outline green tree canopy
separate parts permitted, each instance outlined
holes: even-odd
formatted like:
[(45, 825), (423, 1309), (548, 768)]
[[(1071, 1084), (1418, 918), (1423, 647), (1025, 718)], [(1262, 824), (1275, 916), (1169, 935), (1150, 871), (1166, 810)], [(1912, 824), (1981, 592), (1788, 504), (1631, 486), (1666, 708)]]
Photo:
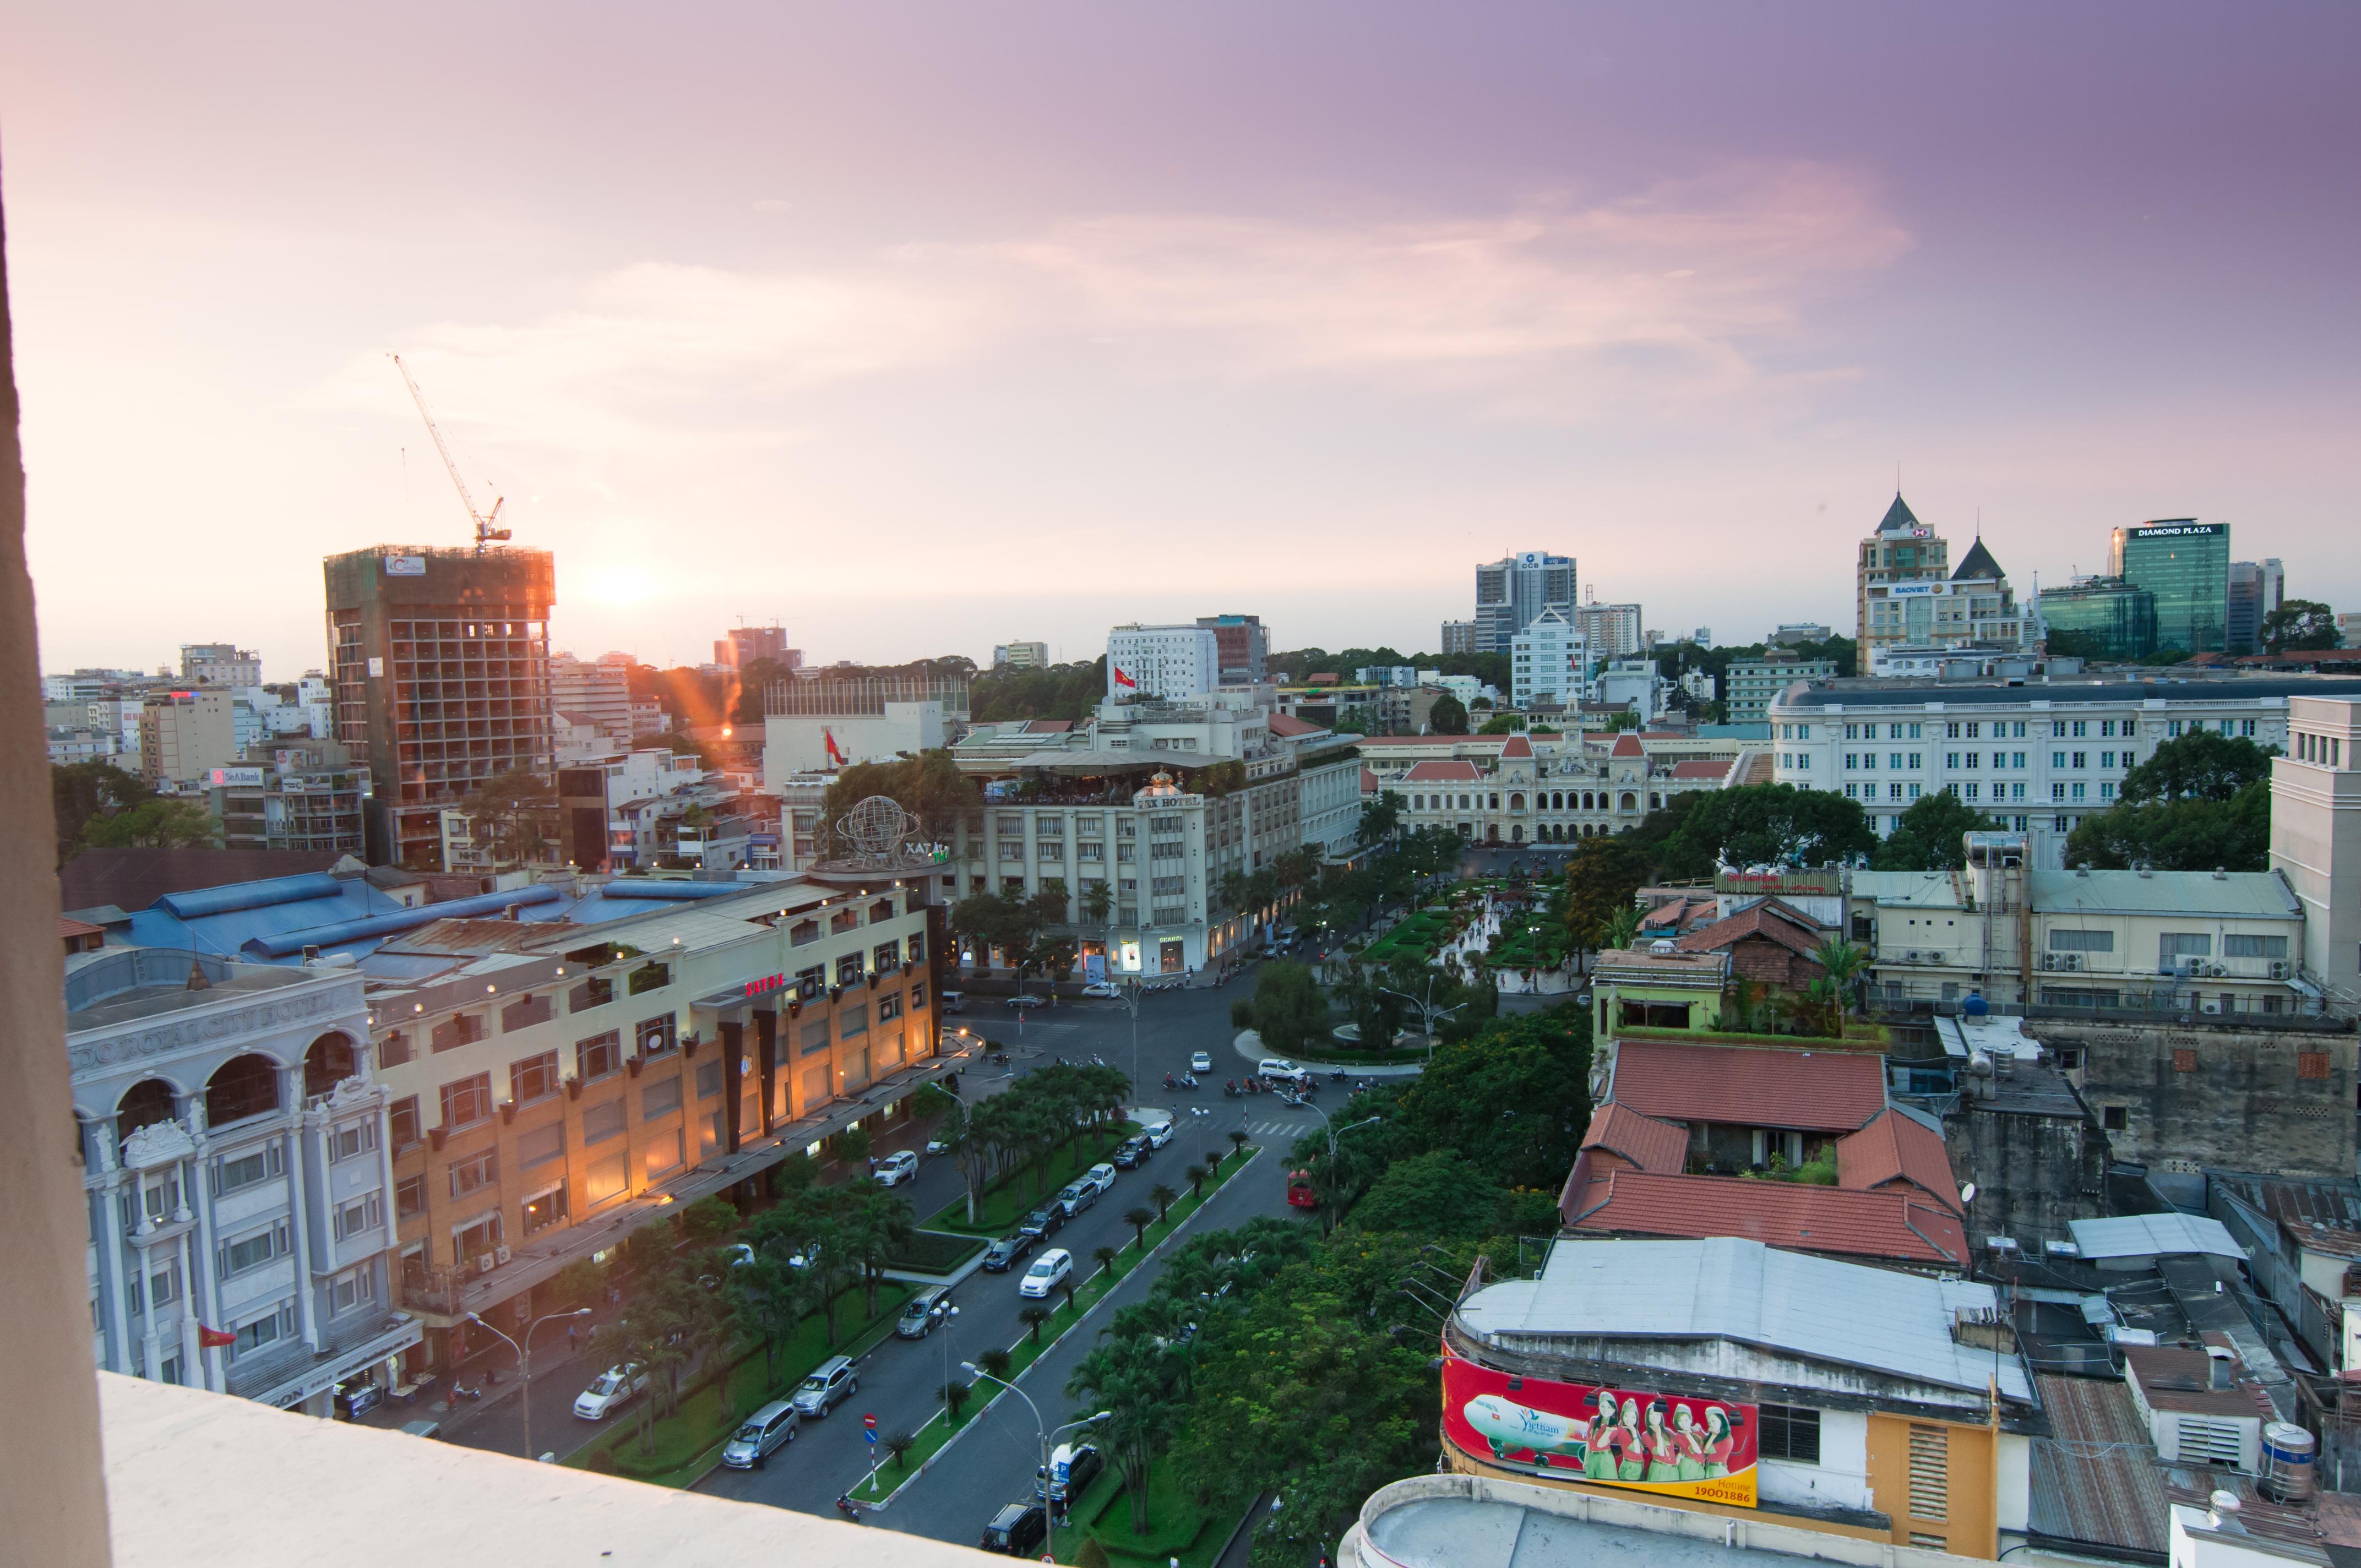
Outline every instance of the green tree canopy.
[(982, 805), (982, 795), (975, 784), (960, 772), (948, 749), (937, 749), (887, 762), (856, 763), (842, 770), (829, 785), (822, 806), (823, 823), (829, 830), (859, 802), (875, 795), (892, 798), (917, 820), (919, 839), (948, 842), (959, 816)]
[(2265, 615), (2259, 632), (2264, 651), (2273, 653), (2332, 650), (2340, 646), (2340, 635), (2332, 609), (2325, 603), (2304, 599), (2289, 599)]
[(550, 778), (529, 768), (515, 768), (492, 775), (457, 803), (456, 808), (469, 819), (472, 836), (500, 865), (514, 865), (540, 860), (543, 848), (554, 840), (557, 828), (556, 796)]
[(1493, 1233), (1507, 1190), (1455, 1150), (1442, 1148), (1392, 1162), (1351, 1211), (1353, 1226), (1363, 1231), (1401, 1231), (1433, 1236), (1481, 1236)]
[(85, 827), (95, 818), (126, 810), (156, 796), (146, 782), (104, 760), (52, 765), (52, 794), (59, 861), (60, 865), (82, 843)]
[(2125, 775), (2118, 805), (2083, 819), (2068, 838), (2067, 862), (2119, 870), (2143, 864), (2160, 870), (2210, 870), (2260, 871), (2268, 868), (2269, 839), (2269, 752), (2250, 740), (2197, 729), (2159, 745), (2153, 756)]
[(1484, 735), (1496, 735), (1514, 733), (1520, 729), (1521, 721), (1514, 715), (1499, 714), (1486, 721), (1477, 733)]
[(202, 802), (189, 798), (161, 797), (146, 800), (124, 811), (87, 819), (81, 838), (83, 848), (126, 848), (164, 849), (218, 845), (222, 827)]
[(1327, 1036), (1330, 1004), (1307, 965), (1282, 961), (1268, 961), (1260, 966), (1253, 1003), (1254, 1025), (1268, 1050), (1279, 1055), (1290, 1055)]
[(1576, 948), (1589, 952), (1606, 945), (1609, 927), (1620, 913), (1632, 908), (1639, 888), (1648, 881), (1653, 868), (1648, 851), (1621, 836), (1611, 838), (1582, 839), (1566, 861), (1564, 916), (1570, 938)]
[(1466, 735), (1468, 731), (1469, 718), (1466, 707), (1453, 694), (1446, 692), (1434, 702), (1429, 713), (1428, 727), (1433, 733), (1443, 735)]
[(1922, 796), (1903, 813), (1894, 831), (1872, 851), (1872, 865), (1878, 871), (1924, 871), (1961, 868), (1965, 858), (1963, 836), (1970, 831), (2000, 831), (2002, 824), (1962, 802), (1957, 795), (1947, 790)]
[(1665, 824), (1656, 828), (1654, 812), (1638, 832), (1639, 842), (1654, 847), (1658, 876), (1686, 880), (1709, 876), (1718, 863), (1810, 867), (1847, 862), (1872, 852), (1877, 842), (1861, 805), (1830, 791), (1801, 789), (1773, 783), (1675, 796)]
[(1429, 1067), (1402, 1091), (1390, 1130), (1398, 1148), (1457, 1151), (1489, 1179), (1504, 1186), (1555, 1186), (1565, 1180), (1589, 1120), (1590, 1014), (1582, 1005), (1569, 1004), (1537, 1013), (1494, 1018), (1464, 1041), (1437, 1047)]

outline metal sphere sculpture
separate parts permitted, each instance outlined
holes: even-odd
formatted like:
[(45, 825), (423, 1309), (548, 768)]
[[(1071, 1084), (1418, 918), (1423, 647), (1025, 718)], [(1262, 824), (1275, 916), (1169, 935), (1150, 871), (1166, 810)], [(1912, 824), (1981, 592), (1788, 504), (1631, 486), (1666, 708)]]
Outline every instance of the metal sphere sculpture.
[(855, 857), (865, 863), (889, 865), (895, 862), (916, 830), (916, 821), (898, 803), (884, 795), (871, 795), (857, 803), (835, 826), (841, 840), (850, 845)]

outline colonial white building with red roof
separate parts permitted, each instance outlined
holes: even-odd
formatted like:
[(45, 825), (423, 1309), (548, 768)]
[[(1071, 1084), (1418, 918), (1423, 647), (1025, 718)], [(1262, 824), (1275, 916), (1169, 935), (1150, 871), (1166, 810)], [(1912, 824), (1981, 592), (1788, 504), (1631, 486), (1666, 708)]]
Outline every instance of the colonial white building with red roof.
[(1404, 829), (1443, 826), (1475, 842), (1511, 845), (1568, 843), (1635, 827), (1649, 811), (1664, 808), (1675, 795), (1746, 781), (1756, 749), (1740, 741), (1680, 733), (1628, 731), (1610, 736), (1548, 733), (1472, 736), (1363, 737), (1358, 746), (1365, 765), (1364, 792), (1394, 796)]

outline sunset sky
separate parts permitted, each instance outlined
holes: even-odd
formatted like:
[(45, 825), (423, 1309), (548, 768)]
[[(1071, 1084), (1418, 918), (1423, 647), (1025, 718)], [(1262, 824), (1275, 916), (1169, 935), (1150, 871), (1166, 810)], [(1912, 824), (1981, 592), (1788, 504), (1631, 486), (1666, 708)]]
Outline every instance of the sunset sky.
[(2229, 521), (2236, 559), (2282, 558), (2291, 593), (2361, 609), (2360, 9), (2354, 6), (1140, 4), (107, 5), (0, 0), (0, 148), (45, 664), (157, 664), (193, 640), (258, 646), (273, 680), (321, 663), (321, 556), (379, 542), (464, 543), (467, 522), (386, 353), (411, 362), (482, 499), (501, 492), (519, 541), (557, 552), (560, 646), (694, 663), (734, 620), (781, 620), (811, 658), (888, 661), (1040, 637), (1064, 657), (1093, 656), (1110, 621), (1258, 611), (1280, 644), (1435, 646), (1438, 621), (1468, 614), (1475, 562), (1529, 547), (1572, 554), (1602, 598), (1642, 601), (1649, 626), (1752, 641), (1780, 620), (1850, 623), (1851, 554), (1895, 487), (1961, 551), (1976, 526), (2022, 589), (2102, 566), (2109, 527), (2163, 515)]

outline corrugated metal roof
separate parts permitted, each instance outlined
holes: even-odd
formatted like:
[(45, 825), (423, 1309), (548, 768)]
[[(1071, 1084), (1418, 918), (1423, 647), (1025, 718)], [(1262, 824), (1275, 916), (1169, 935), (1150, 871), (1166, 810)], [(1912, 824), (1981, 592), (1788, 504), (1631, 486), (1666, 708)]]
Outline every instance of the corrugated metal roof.
[(1501, 1282), (1475, 1292), (1457, 1307), (1457, 1321), (1470, 1333), (1681, 1340), (1726, 1339), (1816, 1360), (1979, 1394), (1996, 1374), (2004, 1398), (2029, 1402), (2032, 1388), (2017, 1357), (1959, 1344), (1951, 1337), (1955, 1313), (1960, 1310), (1997, 1310), (1994, 1288), (1784, 1251), (1742, 1238), (1666, 1241), (1563, 1241), (1553, 1248), (1541, 1279)]
[(1965, 900), (1952, 872), (1885, 872), (1862, 870), (1850, 872), (1850, 896), (1873, 899), (1879, 905), (1953, 908), (1964, 906)]
[(2210, 1217), (2172, 1212), (2070, 1221), (2069, 1229), (2083, 1258), (2090, 1260), (2115, 1257), (2204, 1254), (2245, 1261), (2247, 1255), (2220, 1222)]
[(2088, 872), (2036, 870), (2029, 872), (2031, 904), (2038, 915), (2055, 918), (2078, 915), (2188, 915), (2234, 918), (2301, 918), (2302, 907), (2288, 885), (2276, 872), (2158, 872), (2145, 875), (2131, 870), (2094, 870)]
[(2162, 1474), (2126, 1385), (2120, 1380), (2038, 1375), (2036, 1379), (2052, 1434), (2032, 1442), (2028, 1524), (2035, 1532), (2056, 1539), (2162, 1554), (2169, 1549), (2169, 1526)]

